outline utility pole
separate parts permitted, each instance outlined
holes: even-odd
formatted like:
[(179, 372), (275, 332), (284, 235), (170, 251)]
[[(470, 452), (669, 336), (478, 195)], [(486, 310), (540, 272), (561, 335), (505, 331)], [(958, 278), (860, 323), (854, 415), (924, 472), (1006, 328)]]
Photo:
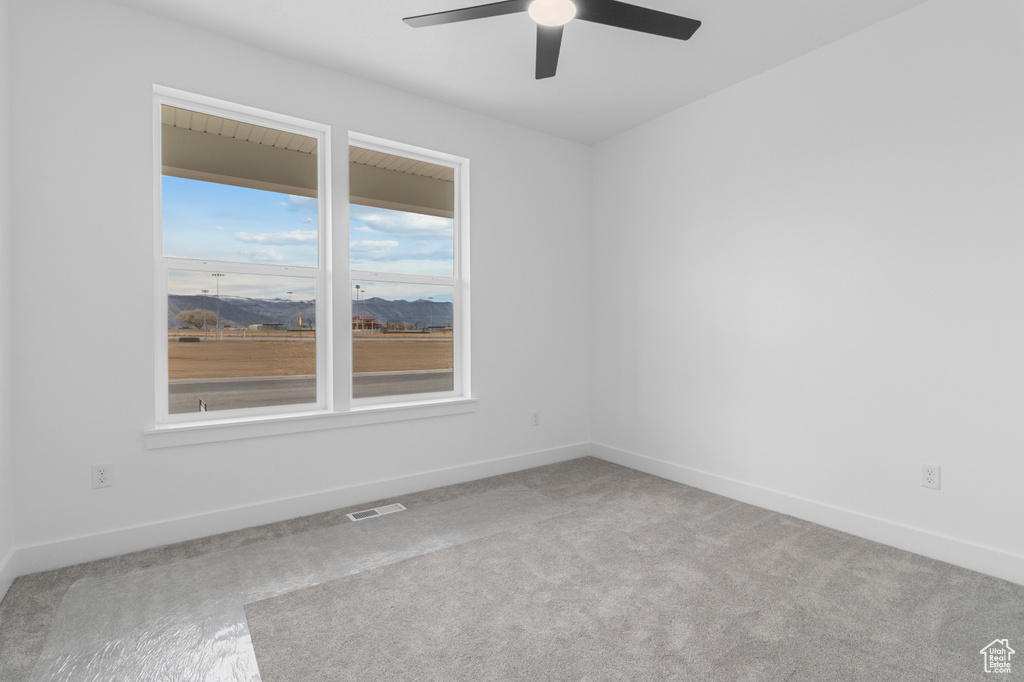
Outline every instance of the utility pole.
[(206, 316), (207, 305), (206, 301), (209, 290), (203, 288), (201, 291), (204, 297), (203, 312), (203, 326), (204, 336), (208, 337), (207, 323)]
[[(217, 304), (216, 315), (217, 319), (218, 329), (222, 328), (222, 325), (219, 313), (219, 278), (225, 276), (224, 273), (214, 273), (210, 276), (213, 276), (218, 279), (216, 280), (217, 284)], [(217, 338), (220, 339), (220, 333), (218, 332)]]
[(354, 313), (356, 324), (356, 329), (361, 329), (362, 327), (358, 312), (359, 310), (359, 298), (361, 290), (361, 285), (357, 284), (355, 285), (356, 295), (356, 307)]

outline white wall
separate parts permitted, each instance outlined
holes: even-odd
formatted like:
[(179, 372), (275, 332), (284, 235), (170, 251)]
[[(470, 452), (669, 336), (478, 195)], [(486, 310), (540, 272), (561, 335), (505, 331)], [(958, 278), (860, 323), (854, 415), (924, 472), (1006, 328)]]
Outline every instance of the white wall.
[[(15, 576), (11, 560), (14, 544), (14, 458), (11, 434), (11, 323), (5, 322), (0, 325), (0, 600)], [(12, 266), (9, 197), (10, 166), (7, 142), (8, 138), (9, 83), (8, 78), (9, 63), (8, 52), (8, 0), (0, 0), (0, 320), (11, 321), (11, 289), (13, 282), (10, 275)]]
[[(1, 271), (21, 285), (14, 300), (0, 283), (0, 318), (30, 322), (0, 329), (0, 417), (18, 425), (12, 441), (0, 440), (0, 563), (12, 547), (20, 549), (1, 577), (263, 521), (372, 493), (423, 487), (585, 452), (591, 437), (603, 456), (1023, 582), (1024, 537), (1012, 531), (1022, 474), (1024, 382), (1021, 254), (1024, 180), (1021, 9), (1014, 0), (973, 3), (969, 22), (955, 0), (933, 2), (599, 145), (589, 149), (276, 55), (97, 0), (0, 0), (11, 10), (11, 156), (0, 152), (0, 198), (13, 197), (10, 231), (0, 212)], [(153, 82), (331, 124), (335, 132), (335, 197), (345, 197), (345, 133), (349, 129), (467, 156), (473, 169), (474, 380), (480, 406), (476, 414), (188, 447), (146, 451), (141, 430), (152, 421), (153, 367), (150, 91)], [(94, 492), (88, 485), (91, 462), (114, 462), (115, 487)], [(942, 492), (917, 485), (922, 460), (943, 465)], [(123, 323), (108, 326), (88, 309), (95, 297), (123, 311)], [(526, 318), (552, 333), (541, 335), (505, 322)], [(624, 311), (638, 311), (643, 329), (617, 323)], [(535, 408), (543, 411), (542, 427), (528, 425)]]
[[(593, 348), (592, 435), (602, 455), (1024, 583), (1024, 535), (1014, 527), (1020, 517), (1020, 482), (1024, 477), (1024, 149), (1024, 42), (1024, 5), (1014, 0), (967, 3), (955, 0), (934, 1), (598, 145), (593, 154), (593, 318), (607, 321)], [(943, 489), (937, 492), (919, 486), (921, 462), (941, 464)], [(616, 324), (620, 311), (638, 310), (639, 325)]]
[[(12, 318), (25, 321), (14, 340), (18, 471), (18, 557), (23, 572), (269, 519), (364, 495), (475, 477), (578, 454), (589, 436), (587, 411), (588, 379), (585, 300), (588, 271), (584, 242), (589, 149), (256, 49), (99, 0), (13, 0), (13, 126), (18, 132), (12, 142), (16, 282), (21, 282)], [(352, 130), (468, 157), (472, 164), (473, 381), (480, 408), (473, 414), (160, 450), (145, 450), (142, 429), (153, 423), (153, 232), (151, 88), (156, 83), (329, 124), (334, 132), (334, 200), (342, 206), (347, 196), (346, 132)], [(89, 470), (93, 462), (113, 462), (115, 486), (92, 491)], [(529, 318), (552, 334), (539, 335), (508, 323)], [(115, 325), (96, 315), (96, 305), (122, 311)], [(375, 481), (414, 476), (403, 485), (359, 487)], [(543, 425), (530, 425), (531, 410), (542, 410)], [(487, 461), (539, 453), (489, 465)]]

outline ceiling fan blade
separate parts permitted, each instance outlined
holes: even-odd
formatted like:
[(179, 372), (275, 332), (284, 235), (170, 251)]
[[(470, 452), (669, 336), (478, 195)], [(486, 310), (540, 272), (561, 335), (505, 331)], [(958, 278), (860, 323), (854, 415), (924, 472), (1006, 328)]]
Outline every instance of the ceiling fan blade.
[(612, 0), (576, 0), (577, 10), (575, 18), (616, 27), (683, 40), (688, 40), (701, 25), (701, 21)]
[(421, 27), (479, 19), (527, 11), (531, 0), (504, 0), (506, 1), (458, 9), (404, 18), (404, 22), (413, 27)]
[(564, 26), (551, 27), (537, 24), (536, 70), (536, 79), (543, 79), (555, 76), (557, 67), (563, 31)]

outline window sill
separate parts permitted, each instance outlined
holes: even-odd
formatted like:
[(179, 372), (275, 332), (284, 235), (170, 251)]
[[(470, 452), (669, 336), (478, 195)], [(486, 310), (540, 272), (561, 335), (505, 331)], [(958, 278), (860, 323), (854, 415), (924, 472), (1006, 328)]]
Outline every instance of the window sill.
[(477, 400), (472, 397), (402, 404), (378, 405), (355, 407), (348, 412), (311, 412), (265, 417), (180, 423), (157, 426), (143, 430), (146, 449), (154, 449), (331, 429), (476, 412)]

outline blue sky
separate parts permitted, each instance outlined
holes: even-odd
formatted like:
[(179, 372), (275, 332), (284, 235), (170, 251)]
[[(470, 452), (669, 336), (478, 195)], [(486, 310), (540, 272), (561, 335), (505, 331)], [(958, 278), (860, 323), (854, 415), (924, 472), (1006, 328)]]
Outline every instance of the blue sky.
[(214, 277), (212, 272), (177, 270), (168, 270), (168, 294), (191, 295), (203, 295), (203, 289), (207, 290), (207, 295), (212, 299), (218, 294), (222, 297), (238, 297), (268, 299), (281, 299), (299, 301), (311, 301), (316, 299), (315, 282), (314, 278), (287, 277), (230, 273), (225, 273), (220, 277)]
[[(454, 224), (452, 219), (415, 213), (350, 204), (349, 211), (349, 243), (351, 269), (363, 271), (452, 277), (453, 273)], [(432, 299), (439, 302), (451, 302), (453, 289), (449, 286), (410, 284), (358, 280), (358, 274), (354, 274), (355, 283), (361, 286), (360, 299), (378, 297), (393, 300)]]
[(174, 177), (164, 175), (162, 179), (162, 222), (164, 254), (170, 256), (228, 261), (317, 267), (317, 199)]
[[(162, 176), (162, 227), (165, 256), (245, 263), (258, 263), (315, 267), (317, 263), (317, 199), (168, 176)], [(351, 268), (371, 272), (442, 276), (453, 276), (453, 219), (358, 205), (350, 205), (349, 238)], [(211, 272), (192, 272), (181, 270), (171, 272), (168, 283), (168, 294), (199, 294), (203, 288), (214, 294), (219, 283), (221, 296), (307, 300), (315, 298), (314, 280), (306, 278), (229, 274), (214, 279)], [(378, 297), (391, 299), (452, 301), (452, 287), (360, 281), (361, 298)]]
[(453, 251), (454, 239), (453, 220), (449, 218), (350, 204), (349, 224), (350, 263), (353, 270), (452, 277), (453, 273)]

